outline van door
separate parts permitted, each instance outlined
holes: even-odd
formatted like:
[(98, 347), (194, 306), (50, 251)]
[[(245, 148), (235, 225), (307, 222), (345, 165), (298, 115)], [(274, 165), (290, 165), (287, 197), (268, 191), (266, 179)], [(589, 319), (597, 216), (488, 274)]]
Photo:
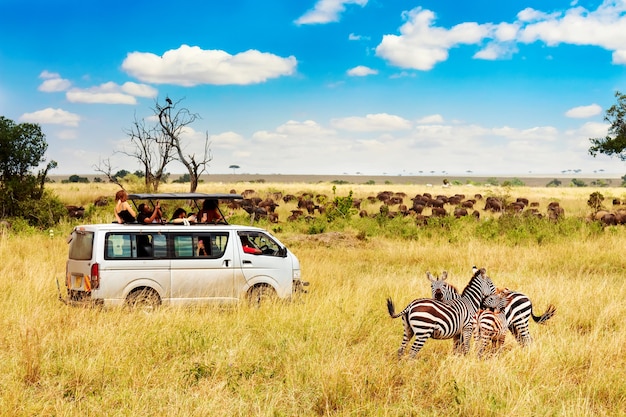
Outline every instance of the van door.
[(167, 238), (161, 231), (154, 228), (145, 229), (108, 232), (105, 237), (104, 244), (104, 260), (100, 265), (100, 278), (101, 284), (99, 290), (93, 292), (95, 297), (104, 299), (106, 303), (121, 304), (129, 292), (138, 287), (146, 287), (154, 289), (165, 301), (170, 295), (170, 261), (167, 255)]
[(232, 301), (236, 299), (236, 294), (234, 286), (234, 250), (228, 231), (213, 231), (207, 232), (196, 231), (187, 233), (177, 233), (171, 235), (172, 248), (171, 275), (171, 304), (197, 304), (212, 301)]
[(259, 283), (267, 283), (272, 285), (276, 290), (279, 297), (284, 298), (290, 296), (292, 290), (293, 270), (292, 260), (290, 256), (285, 256), (287, 250), (269, 235), (261, 231), (238, 231), (239, 241), (237, 244), (241, 259), (241, 270), (250, 288)]

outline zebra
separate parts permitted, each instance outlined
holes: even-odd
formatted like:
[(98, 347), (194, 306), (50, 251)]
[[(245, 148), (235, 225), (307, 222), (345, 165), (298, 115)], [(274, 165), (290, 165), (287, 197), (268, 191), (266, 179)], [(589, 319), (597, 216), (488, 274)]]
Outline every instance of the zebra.
[[(460, 298), (461, 296), (455, 286), (445, 281), (447, 278), (447, 272), (443, 270), (441, 277), (433, 279), (429, 272), (427, 272), (427, 277), (430, 281), (431, 285), (432, 298), (439, 301), (449, 301)], [(476, 274), (477, 269), (473, 269), (473, 274)]]
[[(532, 309), (532, 304), (528, 296), (519, 292), (504, 289), (501, 291), (507, 291), (506, 295), (508, 302), (504, 310), (509, 329), (514, 336), (517, 342), (522, 346), (529, 345), (532, 341), (528, 327), (530, 316), (537, 324), (543, 324), (553, 316), (556, 312), (556, 307), (551, 304), (548, 306), (546, 312), (539, 316), (534, 315)], [(440, 280), (431, 281), (432, 299), (448, 302), (460, 298), (460, 295), (454, 286), (444, 281), (445, 278)], [(499, 296), (491, 297), (487, 296), (482, 302), (482, 306), (493, 308), (498, 302)], [(476, 271), (475, 265), (472, 271)]]
[(533, 342), (529, 330), (529, 318), (532, 317), (533, 321), (539, 324), (543, 324), (553, 316), (556, 312), (556, 308), (553, 304), (549, 304), (545, 312), (539, 316), (534, 315), (531, 301), (525, 294), (504, 288), (499, 290), (494, 294), (483, 299), (483, 306), (488, 307), (493, 307), (498, 304), (500, 293), (506, 297), (507, 303), (504, 312), (506, 316), (508, 327), (518, 343), (522, 346), (526, 346)]
[[(480, 269), (474, 274), (458, 299), (446, 302), (425, 298), (420, 298), (412, 301), (400, 312), (395, 315), (395, 308), (391, 298), (387, 298), (387, 308), (391, 318), (402, 317), (404, 328), (402, 343), (398, 351), (398, 358), (402, 358), (410, 340), (415, 336), (415, 339), (410, 349), (409, 357), (414, 358), (422, 347), (428, 338), (439, 339), (453, 339), (453, 352), (467, 354), (472, 331), (471, 324), (471, 318), (478, 309), (483, 298), (495, 292), (495, 287), (490, 278), (486, 276), (485, 269)], [(431, 274), (427, 271), (427, 277), (433, 282)], [(442, 276), (447, 277), (447, 273), (443, 272)]]
[(501, 293), (497, 292), (487, 297), (491, 299), (493, 306), (493, 310), (487, 309), (482, 309), (477, 311), (472, 318), (473, 335), (477, 346), (477, 353), (480, 359), (482, 356), (490, 341), (492, 349), (496, 350), (502, 347), (506, 338), (507, 325), (506, 316), (504, 312), (505, 307), (508, 301), (505, 294)]

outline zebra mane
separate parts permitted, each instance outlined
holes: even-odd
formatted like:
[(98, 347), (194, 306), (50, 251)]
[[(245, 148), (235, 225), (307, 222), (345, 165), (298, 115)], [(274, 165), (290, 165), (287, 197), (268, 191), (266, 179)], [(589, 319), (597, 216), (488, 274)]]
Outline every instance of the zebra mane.
[(460, 293), (458, 289), (457, 289), (455, 285), (448, 283), (446, 283), (446, 286), (449, 287), (450, 291), (454, 293), (455, 294), (460, 295)]
[[(495, 292), (495, 287), (492, 282), (490, 278), (486, 274), (486, 268), (481, 268), (479, 269), (474, 266), (473, 269), (473, 275), (469, 282), (463, 290), (461, 296), (463, 297), (470, 296), (470, 291), (475, 293), (476, 283), (478, 280), (486, 280), (490, 285)], [(479, 302), (480, 304), (480, 299)]]

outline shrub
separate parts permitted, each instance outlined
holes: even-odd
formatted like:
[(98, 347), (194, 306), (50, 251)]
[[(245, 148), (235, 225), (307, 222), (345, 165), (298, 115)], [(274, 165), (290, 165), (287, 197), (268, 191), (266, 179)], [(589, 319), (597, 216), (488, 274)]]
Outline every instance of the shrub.
[(604, 197), (601, 193), (597, 192), (595, 192), (591, 194), (587, 202), (587, 205), (595, 212), (599, 211), (599, 210), (603, 209), (603, 204)]

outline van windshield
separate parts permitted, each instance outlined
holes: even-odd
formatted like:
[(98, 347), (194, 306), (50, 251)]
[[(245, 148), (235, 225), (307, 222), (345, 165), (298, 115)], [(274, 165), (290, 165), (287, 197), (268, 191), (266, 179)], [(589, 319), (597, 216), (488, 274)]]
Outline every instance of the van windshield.
[(73, 260), (89, 260), (92, 258), (93, 250), (93, 244), (94, 232), (74, 231), (71, 238), (69, 245), (69, 258)]

